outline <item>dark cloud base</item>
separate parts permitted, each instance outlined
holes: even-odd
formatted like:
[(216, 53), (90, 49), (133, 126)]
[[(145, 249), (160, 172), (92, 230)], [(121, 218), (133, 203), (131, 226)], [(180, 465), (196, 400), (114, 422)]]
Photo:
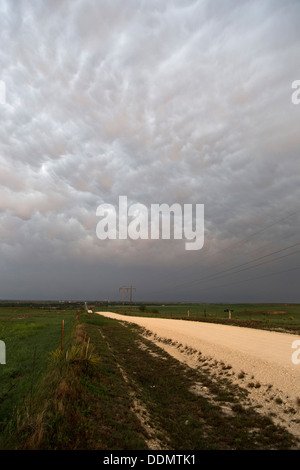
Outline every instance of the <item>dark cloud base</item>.
[[(273, 262), (243, 272), (204, 282), (196, 281), (297, 243), (299, 223), (299, 190), (299, 107), (291, 102), (292, 82), (300, 78), (298, 65), (300, 4), (297, 0), (282, 1), (158, 0), (150, 1), (93, 0), (29, 2), (4, 0), (0, 3), (1, 79), (6, 84), (6, 104), (0, 104), (0, 237), (1, 243), (0, 298), (75, 299), (119, 298), (118, 288), (125, 283), (136, 284), (138, 299), (174, 301), (299, 301), (297, 281), (300, 259), (296, 247), (287, 258), (272, 257)], [(98, 241), (96, 234), (96, 208), (102, 203), (116, 204), (120, 195), (126, 195), (132, 203), (205, 204), (205, 247), (197, 252), (189, 253), (176, 241), (107, 243)]]

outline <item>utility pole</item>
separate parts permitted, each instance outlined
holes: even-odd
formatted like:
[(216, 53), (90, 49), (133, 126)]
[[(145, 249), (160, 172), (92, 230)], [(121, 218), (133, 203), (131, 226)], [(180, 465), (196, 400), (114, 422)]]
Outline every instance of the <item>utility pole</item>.
[(132, 305), (132, 293), (133, 289), (135, 292), (136, 288), (132, 286), (129, 287), (123, 286), (119, 288), (119, 291), (122, 290), (122, 294), (123, 310), (123, 314), (124, 312), (124, 307), (125, 299), (128, 298), (128, 292), (130, 292), (130, 311), (131, 313)]

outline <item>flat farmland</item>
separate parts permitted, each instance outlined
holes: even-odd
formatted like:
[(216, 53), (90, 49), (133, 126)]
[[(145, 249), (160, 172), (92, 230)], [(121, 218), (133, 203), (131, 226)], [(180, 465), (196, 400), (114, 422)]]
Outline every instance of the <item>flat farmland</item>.
[[(262, 331), (260, 327), (249, 328), (249, 318), (239, 319), (248, 328), (232, 325), (215, 324), (229, 321), (225, 313), (226, 305), (206, 306), (206, 318), (203, 314), (203, 305), (186, 304), (161, 306), (144, 304), (133, 306), (134, 315), (130, 316), (128, 310), (124, 316), (107, 311), (107, 307), (94, 302), (88, 303), (90, 313), (85, 312), (83, 303), (54, 304), (41, 302), (32, 304), (1, 305), (0, 312), (1, 325), (0, 338), (6, 345), (6, 364), (0, 364), (1, 383), (0, 402), (1, 449), (51, 450), (55, 449), (122, 450), (239, 449), (300, 449), (299, 432), (299, 397), (280, 385), (274, 376), (263, 374), (262, 359), (244, 347), (254, 342), (252, 334), (256, 334), (256, 349), (264, 343), (262, 335), (272, 334), (277, 339), (273, 345), (282, 351), (288, 345), (287, 362), (292, 352), (289, 341), (285, 343), (278, 338), (297, 339), (297, 305), (287, 313), (258, 314), (264, 329), (273, 328), (264, 315), (277, 319), (280, 315), (293, 317), (292, 323), (278, 323), (281, 332)], [(207, 336), (190, 336), (190, 329), (206, 331)], [(244, 350), (234, 354), (234, 342), (239, 340)], [(265, 359), (271, 360), (269, 347), (266, 342)], [(294, 366), (294, 380), (298, 380), (298, 367)], [(115, 305), (115, 310), (122, 311), (123, 305)], [(63, 349), (62, 344), (62, 321), (64, 321)], [(278, 365), (278, 370), (284, 371), (285, 365)], [(237, 310), (235, 305), (232, 321)], [(286, 327), (292, 330), (287, 334)], [(224, 343), (226, 336), (229, 344)]]

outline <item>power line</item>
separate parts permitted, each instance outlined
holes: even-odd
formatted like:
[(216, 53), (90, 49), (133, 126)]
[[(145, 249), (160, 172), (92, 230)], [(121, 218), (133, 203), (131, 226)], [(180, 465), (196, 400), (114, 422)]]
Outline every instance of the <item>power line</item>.
[[(289, 214), (289, 215), (277, 220), (257, 231), (245, 238), (239, 241), (232, 244), (232, 247), (228, 247), (226, 248), (226, 252), (227, 254), (229, 250), (236, 249), (236, 247), (248, 241), (258, 234), (263, 232), (268, 229), (281, 222), (296, 214), (300, 213), (300, 209)], [(216, 250), (216, 254), (224, 250), (223, 249)], [(257, 251), (253, 249), (250, 253), (254, 251)], [(224, 262), (220, 264), (224, 264), (226, 262)], [(194, 265), (196, 264), (195, 262)]]
[(300, 265), (296, 267), (292, 268), (264, 275), (251, 278), (249, 278), (241, 280), (215, 286), (211, 286), (207, 288), (206, 289), (206, 290), (211, 289), (216, 289), (222, 287), (227, 287), (245, 282), (255, 281), (260, 279), (269, 277), (274, 276), (278, 274), (282, 274), (300, 269)]
[(256, 277), (237, 281), (231, 283), (219, 285), (217, 286), (212, 286), (209, 288), (214, 288), (225, 287), (245, 282), (253, 281), (268, 277), (270, 277), (278, 274), (282, 274), (288, 272), (294, 271), (300, 269), (300, 266), (292, 268), (285, 270), (279, 271), (272, 273)]
[[(283, 256), (276, 258), (275, 260), (271, 260), (265, 261), (254, 266), (246, 268), (243, 269), (230, 274), (236, 274), (248, 269), (252, 269), (263, 264), (265, 264), (273, 261), (277, 261), (279, 259), (286, 258), (284, 257), (290, 256), (296, 253), (300, 253), (300, 250), (298, 250), (296, 251)], [(225, 276), (220, 276), (221, 278)], [(216, 279), (218, 280), (219, 278), (217, 277)], [(214, 279), (213, 279), (211, 280), (216, 280)]]
[[(250, 264), (265, 258), (281, 252), (296, 246), (300, 244), (300, 243), (296, 243), (296, 244), (290, 246), (273, 252), (263, 256), (257, 258), (251, 261), (240, 264), (241, 265), (234, 266), (228, 269), (207, 277), (201, 278), (192, 282), (204, 281), (208, 280), (213, 280), (217, 277), (224, 277), (225, 274), (232, 270), (245, 265)], [(263, 264), (271, 262), (300, 252), (300, 250), (296, 250), (296, 251), (280, 257), (266, 261), (263, 262), (238, 271), (235, 271), (230, 274), (235, 274), (248, 269), (252, 269)]]
[[(300, 210), (297, 210), (284, 217), (280, 218), (268, 225), (250, 235), (244, 239), (238, 242), (233, 244), (231, 248), (226, 248), (226, 253), (229, 256), (228, 252), (245, 242), (252, 238), (256, 235), (268, 229), (277, 224), (286, 220), (292, 216), (300, 213)], [(242, 264), (221, 272), (226, 272), (236, 268), (237, 267), (254, 262), (255, 260)], [(299, 245), (298, 243), (285, 248), (281, 250), (278, 250), (272, 254), (278, 253), (291, 247)], [(198, 261), (189, 266), (184, 269), (187, 270), (194, 266), (198, 264)], [(203, 280), (201, 277), (199, 280), (186, 282), (184, 285), (196, 282)], [(173, 285), (168, 288), (164, 289), (164, 291), (172, 289), (178, 287)], [(158, 293), (163, 292), (159, 290), (160, 291), (154, 291), (151, 293), (152, 295)], [(271, 254), (262, 257), (256, 258), (258, 260), (263, 258), (267, 256), (271, 256)], [(216, 265), (216, 266), (225, 264), (225, 260), (223, 262)], [(218, 272), (217, 274), (208, 277), (213, 277), (219, 274)], [(249, 253), (251, 253), (258, 250), (253, 250)], [(221, 249), (215, 253), (222, 251)], [(183, 271), (181, 269), (181, 277)], [(204, 280), (207, 278), (205, 276)]]
[[(192, 281), (188, 281), (184, 283), (178, 284), (169, 288), (163, 290), (164, 292), (173, 289), (175, 289), (189, 285), (199, 282), (206, 282), (213, 281), (222, 277), (226, 276), (228, 272), (245, 265), (250, 264), (265, 258), (281, 252), (296, 246), (300, 245), (300, 242), (289, 246), (275, 251), (263, 256), (257, 258), (251, 261), (232, 267), (228, 269), (212, 275), (210, 276), (205, 276)], [(240, 272), (244, 271), (248, 269), (252, 269), (263, 264), (269, 263), (300, 252), (300, 249), (293, 252), (283, 256), (277, 257), (273, 259), (259, 263), (253, 266), (248, 267), (232, 273), (230, 274), (236, 274)], [(163, 291), (157, 291), (158, 293)]]
[(132, 309), (132, 293), (133, 289), (135, 292), (136, 288), (132, 286), (129, 287), (123, 286), (119, 288), (119, 291), (122, 290), (123, 312), (124, 314), (124, 306), (126, 298), (128, 298), (128, 292), (130, 292), (130, 313)]

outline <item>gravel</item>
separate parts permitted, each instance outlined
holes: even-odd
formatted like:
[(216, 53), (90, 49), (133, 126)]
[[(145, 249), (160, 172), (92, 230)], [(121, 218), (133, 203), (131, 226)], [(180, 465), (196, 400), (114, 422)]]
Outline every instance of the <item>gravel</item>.
[[(300, 342), (298, 347), (293, 349), (293, 343), (300, 338), (292, 334), (210, 323), (158, 318), (140, 317), (116, 314), (111, 312), (96, 312), (104, 316), (119, 320), (136, 324), (153, 333), (153, 340), (159, 338), (170, 340), (196, 350), (206, 357), (230, 365), (233, 372), (232, 380), (249, 389), (253, 399), (262, 410), (276, 416), (279, 423), (286, 426), (295, 435), (300, 436), (300, 410), (299, 406), (300, 390), (300, 364), (293, 363), (292, 355), (297, 358), (297, 348), (300, 352)], [(192, 356), (184, 355), (175, 347), (159, 342), (157, 343), (175, 357), (195, 368), (195, 362)], [(259, 384), (259, 386), (249, 387), (249, 383)]]

